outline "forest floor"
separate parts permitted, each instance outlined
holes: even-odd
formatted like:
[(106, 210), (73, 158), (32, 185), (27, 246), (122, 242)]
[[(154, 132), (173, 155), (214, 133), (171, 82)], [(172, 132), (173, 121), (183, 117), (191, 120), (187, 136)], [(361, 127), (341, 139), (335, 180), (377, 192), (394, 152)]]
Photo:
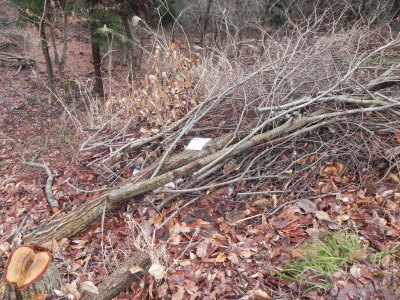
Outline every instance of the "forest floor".
[[(396, 174), (380, 184), (359, 182), (350, 174), (343, 174), (343, 164), (338, 160), (321, 170), (321, 180), (312, 184), (314, 196), (300, 199), (286, 198), (290, 203), (271, 213), (270, 206), (278, 207), (277, 198), (266, 193), (240, 201), (234, 200), (230, 186), (198, 195), (198, 200), (175, 215), (166, 225), (160, 226), (175, 210), (190, 200), (182, 196), (167, 208), (159, 212), (151, 203), (158, 196), (148, 195), (143, 203), (134, 209), (128, 204), (118, 212), (105, 218), (71, 239), (58, 240), (55, 263), (64, 275), (62, 292), (78, 299), (85, 293), (80, 284), (85, 281), (92, 281), (96, 286), (139, 247), (150, 254), (153, 265), (162, 270), (160, 279), (147, 274), (115, 299), (380, 299), (400, 299), (400, 263), (398, 250), (400, 233), (400, 191), (396, 186)], [(87, 164), (97, 155), (96, 151), (80, 153), (78, 148), (90, 134), (77, 133), (65, 113), (61, 104), (50, 101), (45, 85), (45, 70), (35, 28), (12, 29), (29, 38), (27, 50), (14, 50), (8, 52), (36, 58), (39, 62), (36, 68), (20, 68), (0, 67), (0, 274), (2, 274), (8, 254), (16, 246), (20, 245), (22, 235), (31, 228), (50, 219), (53, 214), (46, 200), (44, 189), (47, 177), (44, 170), (23, 166), (21, 161), (33, 161), (47, 164), (56, 176), (52, 191), (63, 208), (61, 214), (67, 213), (102, 192), (86, 193), (81, 191), (101, 189), (106, 181), (105, 175)], [(91, 71), (90, 43), (74, 38), (69, 45), (67, 67), (62, 78), (83, 77)], [(318, 240), (317, 249), (313, 248), (311, 256), (321, 256), (320, 265), (329, 260), (329, 268), (324, 276), (320, 276), (315, 265), (304, 267), (301, 279), (294, 279), (287, 268), (289, 262), (307, 257), (305, 245), (313, 245)], [(331, 253), (331, 261), (327, 258), (329, 251), (320, 253), (324, 241), (333, 245), (330, 252), (340, 252), (342, 247), (350, 250), (341, 259), (339, 253)], [(327, 231), (338, 231), (342, 236), (328, 235)], [(351, 242), (345, 246), (338, 243), (344, 239)], [(346, 189), (337, 188), (346, 181)]]

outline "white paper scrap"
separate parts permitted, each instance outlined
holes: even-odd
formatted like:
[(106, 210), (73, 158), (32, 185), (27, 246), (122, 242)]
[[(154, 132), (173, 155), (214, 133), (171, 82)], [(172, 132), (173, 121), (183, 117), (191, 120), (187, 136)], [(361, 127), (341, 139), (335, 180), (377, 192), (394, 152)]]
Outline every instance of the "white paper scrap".
[(212, 139), (210, 138), (193, 138), (189, 143), (186, 148), (186, 150), (191, 150), (198, 151), (202, 150), (206, 143), (207, 143)]
[(166, 184), (165, 183), (164, 187), (171, 188), (176, 188), (176, 187), (175, 183), (171, 182), (170, 182)]

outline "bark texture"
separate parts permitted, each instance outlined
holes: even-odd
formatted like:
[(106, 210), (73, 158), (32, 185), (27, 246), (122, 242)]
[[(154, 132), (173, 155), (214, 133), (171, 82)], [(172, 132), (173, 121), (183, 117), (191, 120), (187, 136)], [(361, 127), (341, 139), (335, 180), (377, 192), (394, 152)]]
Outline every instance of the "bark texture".
[(131, 285), (131, 283), (140, 279), (143, 272), (136, 273), (132, 274), (133, 273), (129, 270), (134, 267), (138, 267), (144, 270), (148, 269), (151, 263), (149, 256), (143, 251), (139, 251), (134, 254), (127, 260), (121, 264), (121, 266), (117, 269), (101, 283), (98, 287), (99, 294), (90, 294), (84, 297), (83, 300), (103, 300), (112, 299)]
[(51, 264), (45, 274), (37, 282), (30, 286), (25, 289), (21, 290), (16, 289), (14, 286), (9, 285), (5, 285), (5, 299), (10, 300), (22, 300), (35, 298), (37, 296), (43, 294), (52, 295), (54, 289), (61, 289), (61, 276), (56, 267), (52, 264)]

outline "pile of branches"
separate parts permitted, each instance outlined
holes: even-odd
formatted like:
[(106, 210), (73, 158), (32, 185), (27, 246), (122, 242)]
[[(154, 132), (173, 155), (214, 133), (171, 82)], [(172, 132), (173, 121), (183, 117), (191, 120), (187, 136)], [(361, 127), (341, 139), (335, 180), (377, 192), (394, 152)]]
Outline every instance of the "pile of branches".
[[(350, 174), (349, 182), (359, 181), (367, 172), (370, 180), (382, 180), (393, 166), (397, 153), (396, 144), (400, 127), (400, 98), (396, 91), (396, 87), (400, 81), (400, 64), (391, 61), (391, 55), (399, 50), (400, 41), (359, 27), (355, 27), (347, 33), (326, 32), (317, 38), (315, 28), (310, 28), (304, 32), (295, 31), (292, 36), (277, 40), (279, 35), (272, 35), (257, 44), (258, 49), (263, 48), (261, 57), (257, 51), (251, 55), (241, 48), (233, 54), (213, 51), (213, 62), (218, 61), (218, 71), (215, 76), (210, 72), (200, 80), (208, 92), (201, 103), (176, 122), (160, 130), (158, 134), (132, 140), (133, 134), (120, 134), (99, 138), (99, 132), (82, 146), (82, 151), (102, 149), (108, 153), (91, 162), (110, 173), (110, 190), (65, 215), (40, 226), (24, 236), (24, 242), (37, 244), (53, 239), (57, 240), (75, 235), (101, 216), (122, 207), (124, 202), (138, 203), (144, 199), (141, 195), (164, 194), (168, 196), (155, 198), (164, 200), (152, 203), (160, 210), (178, 195), (186, 194), (186, 199), (194, 199), (197, 194), (217, 188), (229, 187), (229, 198), (240, 201), (249, 201), (252, 195), (259, 193), (275, 194), (281, 203), (275, 203), (275, 208), (289, 199), (295, 199), (315, 193), (315, 184), (326, 166), (338, 161), (345, 166), (344, 173)], [(209, 137), (213, 139), (200, 151), (190, 151), (183, 149), (192, 137)], [(112, 186), (118, 176), (127, 171), (134, 174), (116, 187)], [(249, 56), (254, 61), (249, 64)]]
[(18, 56), (8, 53), (4, 52), (0, 52), (0, 66), (11, 67), (27, 67), (36, 65), (37, 61), (35, 59), (28, 57), (22, 56)]

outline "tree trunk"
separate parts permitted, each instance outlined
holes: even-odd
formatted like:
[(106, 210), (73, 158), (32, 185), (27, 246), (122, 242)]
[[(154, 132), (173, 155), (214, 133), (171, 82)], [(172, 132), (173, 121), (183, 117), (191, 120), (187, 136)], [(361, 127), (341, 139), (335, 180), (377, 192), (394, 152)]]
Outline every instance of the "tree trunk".
[(206, 11), (204, 23), (201, 34), (201, 39), (200, 43), (201, 47), (204, 47), (204, 40), (208, 25), (210, 17), (211, 5), (212, 7), (213, 0), (208, 0), (207, 2), (207, 6)]
[(68, 17), (67, 12), (63, 12), (63, 49), (61, 58), (59, 66), (59, 71), (62, 73), (64, 71), (66, 63), (67, 58), (68, 44)]
[(104, 91), (102, 75), (101, 68), (101, 55), (100, 48), (99, 44), (94, 41), (94, 36), (96, 28), (97, 30), (95, 23), (91, 22), (90, 25), (91, 41), (92, 53), (92, 57), (95, 76), (94, 90), (100, 97), (104, 97)]
[(41, 42), (41, 46), (45, 60), (48, 79), (48, 83), (52, 98), (55, 99), (58, 95), (55, 86), (55, 79), (52, 62), (50, 57), (48, 41), (47, 42), (44, 24), (42, 21), (40, 25), (39, 23), (39, 29)]
[(54, 22), (56, 22), (56, 17), (54, 16), (50, 18), (49, 19), (50, 36), (51, 40), (54, 54), (54, 63), (58, 66), (60, 65), (59, 54), (58, 56), (57, 46), (56, 35), (55, 33)]
[(134, 38), (132, 33), (130, 29), (128, 16), (124, 15), (121, 15), (121, 16), (123, 23), (126, 36), (128, 40), (127, 43), (128, 48), (129, 46), (129, 56), (128, 54), (129, 60), (129, 81), (134, 81), (136, 77), (135, 71), (135, 67), (134, 46)]

